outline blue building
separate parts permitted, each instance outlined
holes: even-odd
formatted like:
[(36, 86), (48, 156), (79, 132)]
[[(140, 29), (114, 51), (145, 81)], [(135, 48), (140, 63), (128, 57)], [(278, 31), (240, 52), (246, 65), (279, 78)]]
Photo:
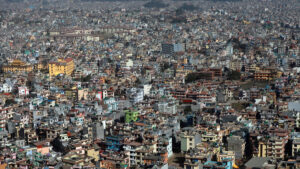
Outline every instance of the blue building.
[(123, 146), (122, 144), (122, 140), (123, 140), (121, 136), (110, 136), (106, 137), (107, 150), (108, 149), (114, 151), (120, 151), (121, 147)]
[(118, 108), (118, 102), (114, 99), (116, 98), (111, 97), (109, 98), (105, 98), (104, 101), (104, 105), (105, 103), (108, 107), (108, 112), (116, 111)]
[(223, 161), (222, 162), (212, 161), (208, 161), (204, 163), (203, 168), (204, 169), (220, 169), (218, 168), (227, 169), (233, 169), (233, 164), (232, 159), (223, 159)]

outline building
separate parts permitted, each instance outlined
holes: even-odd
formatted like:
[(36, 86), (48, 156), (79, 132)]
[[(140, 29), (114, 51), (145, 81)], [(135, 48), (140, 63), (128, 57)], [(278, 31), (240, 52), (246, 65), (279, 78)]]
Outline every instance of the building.
[(117, 152), (120, 151), (121, 147), (123, 147), (123, 143), (122, 145), (123, 140), (122, 137), (118, 136), (109, 136), (105, 138), (106, 144), (107, 144), (107, 148), (108, 150), (117, 151)]
[(259, 149), (258, 157), (272, 157), (278, 159), (282, 159), (284, 158), (284, 154), (285, 148), (286, 140), (281, 138), (275, 138), (273, 137), (269, 139), (268, 140), (259, 142), (259, 144), (258, 151)]
[(293, 139), (292, 151), (292, 155), (296, 157), (300, 152), (300, 134), (297, 134)]
[(174, 45), (171, 43), (163, 43), (162, 46), (162, 53), (165, 54), (171, 55), (174, 54)]
[(157, 103), (157, 110), (160, 112), (175, 114), (177, 111), (177, 106), (175, 102), (171, 100), (172, 101), (164, 101)]
[(103, 139), (105, 138), (104, 135), (105, 126), (102, 124), (98, 122), (94, 124), (93, 123), (92, 131), (94, 140), (95, 139)]
[(244, 154), (245, 147), (245, 143), (244, 139), (240, 138), (242, 137), (236, 136), (232, 136), (227, 139), (228, 143), (228, 150), (230, 151), (234, 151), (235, 153), (235, 159), (242, 159)]
[(181, 140), (181, 151), (185, 152), (196, 147), (197, 144), (201, 142), (200, 134), (196, 132), (189, 128), (186, 128), (181, 134), (180, 136)]
[(60, 74), (62, 74), (70, 76), (74, 70), (75, 68), (74, 60), (71, 58), (67, 58), (65, 59), (58, 59), (58, 61), (56, 62), (50, 62), (49, 65), (49, 73), (50, 77), (52, 77), (56, 76)]
[(33, 70), (33, 66), (20, 60), (16, 60), (18, 59), (14, 60), (10, 63), (10, 64), (2, 66), (2, 70), (5, 72), (31, 72)]
[(138, 120), (139, 112), (140, 111), (132, 110), (126, 110), (124, 111), (125, 113), (125, 122), (127, 123), (134, 122)]
[(266, 69), (255, 71), (254, 76), (254, 80), (259, 81), (268, 81), (272, 80), (281, 76), (281, 72), (278, 71), (278, 73), (275, 69), (269, 68), (267, 69)]
[(220, 162), (214, 161), (208, 161), (204, 163), (203, 168), (204, 169), (216, 169), (220, 168), (225, 169), (233, 169), (233, 164), (232, 159), (224, 159), (224, 160)]
[(214, 133), (205, 133), (203, 134), (202, 134), (201, 138), (202, 142), (209, 142), (207, 143), (216, 142), (218, 141), (218, 135)]
[(29, 95), (29, 89), (25, 86), (21, 87), (18, 87), (18, 90), (19, 96), (24, 96)]
[(204, 147), (199, 144), (197, 147), (186, 152), (184, 158), (185, 158), (184, 165), (184, 169), (202, 169), (203, 167), (203, 163), (205, 163), (207, 159), (211, 159), (213, 152), (211, 150)]
[(275, 169), (275, 166), (269, 164), (269, 161), (272, 159), (269, 157), (254, 157), (248, 161), (245, 165), (245, 168), (247, 169), (251, 169), (266, 168), (271, 167), (269, 168), (273, 167), (272, 168), (274, 167)]

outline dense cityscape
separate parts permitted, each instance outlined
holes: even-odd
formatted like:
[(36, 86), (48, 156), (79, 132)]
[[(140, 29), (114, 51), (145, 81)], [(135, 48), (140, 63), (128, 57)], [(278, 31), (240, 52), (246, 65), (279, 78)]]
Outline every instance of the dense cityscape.
[(98, 0), (0, 0), (0, 169), (77, 169), (81, 168), (102, 169), (293, 169), (300, 169), (300, 0), (168, 0), (164, 1)]

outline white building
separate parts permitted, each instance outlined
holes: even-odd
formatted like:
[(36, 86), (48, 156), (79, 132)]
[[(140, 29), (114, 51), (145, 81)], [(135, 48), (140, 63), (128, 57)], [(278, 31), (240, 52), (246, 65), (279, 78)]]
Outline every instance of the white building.
[(23, 86), (24, 87), (18, 87), (18, 90), (19, 96), (24, 96), (29, 95), (29, 89), (27, 87)]
[(0, 90), (1, 92), (8, 93), (12, 92), (12, 85), (7, 85), (9, 84), (5, 83), (1, 85), (0, 86)]

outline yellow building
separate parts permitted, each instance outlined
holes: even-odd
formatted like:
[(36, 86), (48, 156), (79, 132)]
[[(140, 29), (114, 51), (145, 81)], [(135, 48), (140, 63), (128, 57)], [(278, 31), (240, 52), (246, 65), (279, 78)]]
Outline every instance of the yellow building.
[(87, 151), (87, 156), (94, 158), (95, 161), (99, 161), (99, 151), (97, 151), (93, 148), (89, 149)]
[(5, 64), (2, 68), (4, 72), (31, 72), (33, 70), (33, 66), (20, 60), (16, 60), (18, 59), (14, 60), (12, 61), (14, 62), (9, 63), (11, 64), (6, 65)]
[(49, 69), (48, 68), (48, 65), (49, 64), (40, 62), (34, 65), (34, 69), (38, 71), (45, 70)]
[(74, 62), (72, 58), (68, 58), (64, 59), (58, 59), (58, 61), (56, 62), (50, 62), (49, 65), (49, 71), (50, 77), (56, 76), (60, 74), (64, 74), (70, 76), (74, 70), (75, 67)]

